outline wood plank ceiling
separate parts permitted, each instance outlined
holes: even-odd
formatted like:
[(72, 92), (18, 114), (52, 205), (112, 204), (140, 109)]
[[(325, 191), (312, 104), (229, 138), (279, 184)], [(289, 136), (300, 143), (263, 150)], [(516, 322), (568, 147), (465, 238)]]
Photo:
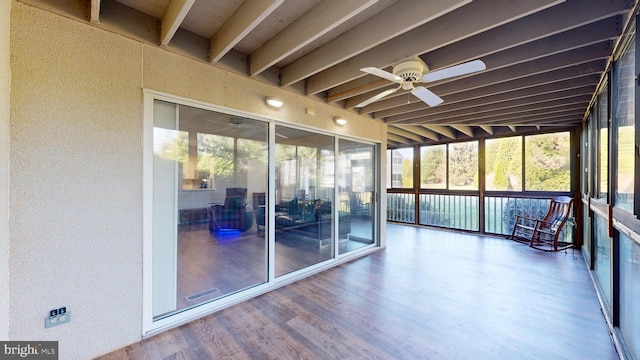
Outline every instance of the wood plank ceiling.
[[(388, 124), (389, 147), (460, 140), (476, 137), (577, 126), (581, 123), (616, 49), (622, 42), (621, 35), (637, 10), (638, 0), (428, 0), (69, 0), (20, 0), (24, 3), (72, 17), (175, 52), (351, 110)], [(433, 71), (479, 58), (486, 64), (486, 70), (469, 75), (421, 84), (442, 98), (445, 103), (430, 107), (406, 90), (401, 90), (363, 107), (355, 107), (370, 97), (398, 86), (390, 81), (359, 71), (364, 67), (374, 67), (391, 72), (394, 65), (417, 57)]]

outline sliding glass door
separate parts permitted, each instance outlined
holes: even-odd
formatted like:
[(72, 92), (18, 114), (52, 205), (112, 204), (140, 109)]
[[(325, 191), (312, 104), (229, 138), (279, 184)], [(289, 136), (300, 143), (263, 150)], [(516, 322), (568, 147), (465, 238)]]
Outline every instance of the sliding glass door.
[(152, 115), (146, 117), (144, 174), (145, 232), (144, 332), (149, 333), (221, 308), (266, 291), (279, 282), (302, 277), (341, 261), (342, 256), (377, 244), (376, 217), (378, 213), (376, 197), (378, 182), (377, 146), (262, 119), (253, 119), (237, 112), (173, 98), (162, 94), (146, 94), (145, 111)]
[(183, 105), (179, 105), (156, 100), (154, 106), (153, 149), (153, 311), (154, 320), (267, 282), (267, 247), (265, 231), (260, 231), (260, 220), (256, 221), (256, 214), (264, 207), (267, 189), (267, 124), (259, 121)]
[(338, 226), (341, 230), (339, 240), (339, 253), (346, 253), (374, 243), (374, 233), (376, 204), (375, 199), (375, 147), (369, 144), (365, 144), (354, 141), (339, 139), (338, 169), (338, 185), (339, 189)]
[(334, 254), (333, 248), (334, 184), (335, 172), (334, 139), (329, 136), (276, 125), (275, 166), (275, 211), (274, 215), (275, 233), (275, 275), (280, 276), (333, 258)]

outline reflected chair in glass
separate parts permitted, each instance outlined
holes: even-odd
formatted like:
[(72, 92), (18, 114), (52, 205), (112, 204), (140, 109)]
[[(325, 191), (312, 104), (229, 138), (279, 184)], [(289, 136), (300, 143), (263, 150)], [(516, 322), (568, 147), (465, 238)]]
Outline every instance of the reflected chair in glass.
[(246, 203), (247, 197), (247, 188), (227, 188), (225, 201), (224, 205), (214, 205), (209, 208), (209, 228), (210, 232), (222, 230), (234, 230), (245, 231), (253, 225), (253, 212), (250, 206)]

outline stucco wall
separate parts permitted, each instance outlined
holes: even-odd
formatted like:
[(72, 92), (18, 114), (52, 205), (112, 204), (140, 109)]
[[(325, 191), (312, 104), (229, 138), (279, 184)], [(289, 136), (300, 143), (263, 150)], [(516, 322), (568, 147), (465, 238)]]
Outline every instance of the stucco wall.
[[(292, 122), (328, 131), (356, 136), (368, 139), (379, 140), (387, 133), (383, 124), (364, 118), (340, 108), (327, 105), (301, 95), (283, 90), (243, 76), (218, 69), (210, 65), (189, 59), (161, 48), (144, 45), (144, 87), (194, 100), (200, 101), (288, 122)], [(270, 108), (265, 103), (265, 96), (275, 96), (284, 101), (285, 105), (279, 109)], [(347, 125), (339, 126), (333, 121), (337, 115), (349, 120)], [(312, 109), (316, 115), (307, 115), (307, 109)]]
[(10, 57), (9, 53), (10, 35), (10, 18), (11, 0), (0, 0), (0, 289), (7, 289), (4, 291), (0, 291), (0, 339), (8, 339), (8, 333), (9, 276), (8, 267), (9, 236), (8, 232), (9, 216), (9, 189), (8, 185), (9, 179), (9, 139), (10, 85)]
[[(143, 87), (192, 99), (242, 110), (272, 118), (292, 121), (327, 130), (352, 133), (359, 137), (376, 140), (384, 136), (384, 126), (342, 110), (214, 67), (191, 59), (102, 30), (87, 23), (63, 17), (12, 1), (11, 28), (11, 78), (10, 147), (10, 269), (9, 338), (16, 340), (59, 340), (61, 358), (79, 359), (96, 356), (139, 340), (142, 332), (142, 165)], [(50, 309), (66, 306), (72, 315), (71, 323), (44, 329), (44, 319)], [(268, 109), (263, 103), (266, 95), (282, 97), (288, 105), (279, 110)], [(337, 128), (332, 119), (339, 115), (351, 120), (345, 128)], [(306, 107), (315, 109), (316, 116), (305, 115)]]
[[(14, 3), (11, 25), (12, 107), (11, 111), (10, 252), (10, 338), (17, 340), (59, 340), (61, 359), (84, 359), (140, 338), (142, 302), (142, 197), (141, 187), (142, 167), (141, 126), (142, 104), (142, 46), (134, 41), (18, 3)], [(44, 320), (50, 309), (66, 306), (72, 317), (71, 323), (45, 329)]]

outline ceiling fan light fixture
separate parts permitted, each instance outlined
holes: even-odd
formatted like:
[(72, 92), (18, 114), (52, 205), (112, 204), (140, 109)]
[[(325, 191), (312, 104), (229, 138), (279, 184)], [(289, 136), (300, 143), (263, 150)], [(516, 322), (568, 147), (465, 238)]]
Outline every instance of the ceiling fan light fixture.
[(280, 108), (282, 107), (284, 103), (282, 100), (272, 97), (266, 97), (266, 100), (265, 100), (268, 106), (275, 108)]
[(347, 124), (347, 120), (343, 118), (337, 117), (335, 117), (334, 120), (335, 123), (340, 126), (343, 126)]

